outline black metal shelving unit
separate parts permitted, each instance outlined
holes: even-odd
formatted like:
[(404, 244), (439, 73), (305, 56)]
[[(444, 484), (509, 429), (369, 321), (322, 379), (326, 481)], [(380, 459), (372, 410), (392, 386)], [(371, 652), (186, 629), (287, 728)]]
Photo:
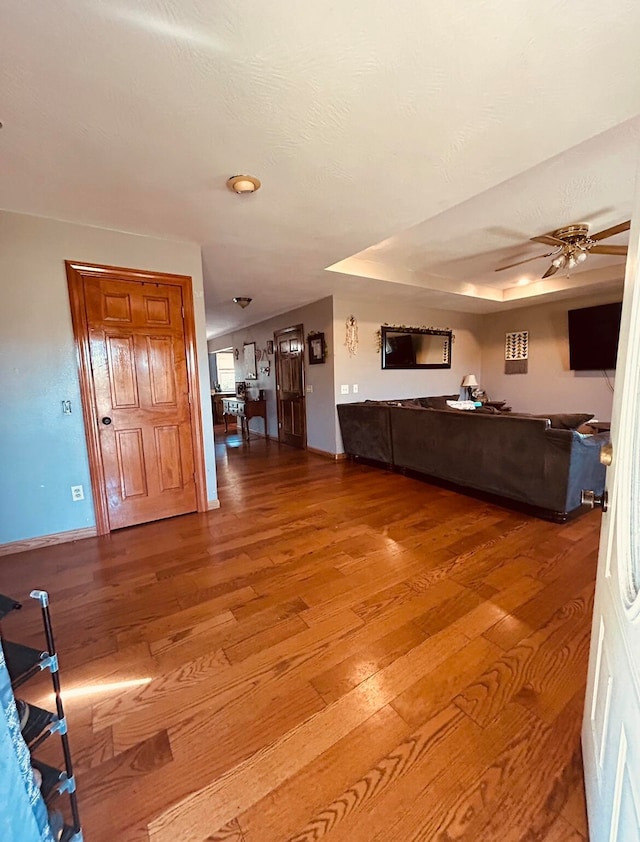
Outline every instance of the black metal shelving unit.
[[(49, 608), (49, 597), (47, 591), (33, 590), (29, 596), (40, 603), (46, 646), (44, 650), (27, 646), (2, 638), (6, 664), (14, 691), (34, 676), (45, 670), (50, 670), (54, 693), (56, 710), (51, 712), (30, 704), (27, 721), (22, 729), (23, 738), (32, 754), (32, 766), (40, 771), (42, 778), (41, 793), (48, 806), (58, 796), (68, 793), (73, 823), (64, 827), (60, 842), (83, 842), (83, 838), (76, 795), (76, 786), (67, 731), (67, 725), (61, 693), (58, 661)], [(61, 741), (64, 763), (63, 767), (59, 769), (39, 761), (33, 754), (42, 744), (56, 733)], [(21, 603), (0, 593), (0, 620), (4, 619), (11, 611), (21, 609)]]

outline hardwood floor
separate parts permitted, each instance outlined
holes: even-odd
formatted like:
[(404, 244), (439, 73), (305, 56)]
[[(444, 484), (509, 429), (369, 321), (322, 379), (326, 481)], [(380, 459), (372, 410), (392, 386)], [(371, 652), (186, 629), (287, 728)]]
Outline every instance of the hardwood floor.
[[(217, 433), (220, 510), (120, 530), (109, 536), (7, 556), (0, 562), (0, 591), (23, 599), (35, 587), (50, 590), (86, 840), (138, 842), (408, 842), (415, 839), (443, 842), (578, 842), (587, 838), (579, 742), (600, 521), (596, 511), (562, 527), (375, 468), (329, 460), (255, 439), (249, 444)], [(40, 613), (35, 602), (3, 622), (7, 638), (39, 643)], [(46, 703), (46, 683), (24, 687), (25, 698)]]

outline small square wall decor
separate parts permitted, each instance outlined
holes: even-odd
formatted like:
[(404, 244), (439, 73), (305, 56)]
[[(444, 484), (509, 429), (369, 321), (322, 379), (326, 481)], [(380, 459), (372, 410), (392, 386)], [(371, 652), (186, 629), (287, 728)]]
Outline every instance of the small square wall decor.
[(324, 332), (317, 332), (308, 334), (308, 342), (309, 364), (324, 364), (326, 359)]
[(505, 374), (524, 374), (528, 372), (528, 361), (529, 339), (528, 331), (517, 331), (506, 333), (505, 344)]

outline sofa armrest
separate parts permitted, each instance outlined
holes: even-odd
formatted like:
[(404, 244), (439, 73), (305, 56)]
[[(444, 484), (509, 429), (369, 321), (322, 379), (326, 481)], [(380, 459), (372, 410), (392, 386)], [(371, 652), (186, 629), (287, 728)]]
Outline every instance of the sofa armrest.
[(372, 460), (389, 465), (393, 465), (393, 453), (391, 439), (389, 412), (389, 407), (381, 403), (369, 402), (365, 403), (354, 403), (338, 404), (337, 408), (344, 450), (348, 455)]
[(567, 491), (567, 511), (571, 511), (581, 506), (581, 496), (582, 490), (592, 490), (598, 494), (603, 494), (606, 477), (606, 469), (600, 462), (600, 448), (610, 440), (609, 433), (605, 432), (591, 436), (581, 434), (574, 431), (572, 435), (571, 455)]

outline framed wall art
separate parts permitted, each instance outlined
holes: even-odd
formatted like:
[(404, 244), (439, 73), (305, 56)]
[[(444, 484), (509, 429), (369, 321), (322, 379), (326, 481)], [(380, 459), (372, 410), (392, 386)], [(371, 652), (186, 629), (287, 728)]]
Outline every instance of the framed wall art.
[(312, 365), (325, 363), (326, 359), (325, 346), (325, 340), (323, 331), (316, 333), (310, 333), (307, 338), (308, 345), (309, 363)]

